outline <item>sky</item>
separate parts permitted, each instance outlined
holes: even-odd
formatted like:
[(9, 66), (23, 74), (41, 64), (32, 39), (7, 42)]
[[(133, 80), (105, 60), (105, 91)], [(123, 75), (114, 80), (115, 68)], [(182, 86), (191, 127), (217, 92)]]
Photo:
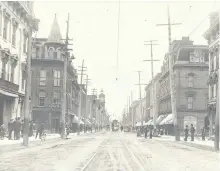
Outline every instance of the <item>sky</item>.
[[(147, 84), (151, 79), (151, 63), (142, 61), (145, 59), (150, 59), (150, 46), (145, 45), (144, 41), (151, 40), (158, 40), (157, 45), (153, 46), (153, 58), (161, 60), (154, 63), (154, 75), (160, 72), (165, 53), (168, 51), (168, 30), (167, 26), (156, 26), (156, 24), (167, 23), (167, 3), (170, 7), (171, 22), (183, 23), (180, 25), (172, 26), (172, 40), (180, 39), (184, 36), (189, 36), (192, 41), (196, 44), (207, 45), (207, 41), (202, 36), (209, 26), (209, 19), (208, 15), (220, 5), (220, 1), (192, 1), (188, 2), (180, 1), (128, 1), (120, 0), (120, 14), (119, 11), (119, 1), (35, 1), (34, 10), (36, 18), (40, 19), (39, 30), (36, 37), (48, 37), (55, 14), (56, 14), (62, 35), (65, 39), (66, 28), (66, 24), (68, 13), (70, 13), (70, 24), (69, 37), (73, 39), (72, 44), (73, 53), (76, 58), (73, 62), (76, 69), (81, 65), (83, 59), (88, 72), (86, 72), (91, 80), (89, 87), (89, 91), (91, 94), (91, 89), (96, 88), (99, 94), (102, 88), (106, 97), (106, 106), (109, 114), (113, 114), (117, 117), (121, 115), (132, 94), (132, 101), (139, 99), (138, 85), (138, 74), (136, 71), (141, 70), (141, 84)], [(144, 86), (142, 86), (142, 97), (144, 97)], [(117, 63), (117, 47), (118, 49), (118, 66)]]

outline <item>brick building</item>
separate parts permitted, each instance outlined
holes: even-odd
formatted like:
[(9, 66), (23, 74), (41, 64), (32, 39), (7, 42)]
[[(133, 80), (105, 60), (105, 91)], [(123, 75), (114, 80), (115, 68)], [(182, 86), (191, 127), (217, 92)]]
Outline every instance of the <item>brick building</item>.
[[(49, 129), (53, 132), (57, 132), (58, 130), (61, 119), (62, 106), (63, 90), (64, 59), (65, 55), (63, 51), (64, 46), (65, 46), (61, 39), (62, 38), (57, 20), (55, 16), (50, 33), (48, 38), (37, 38), (34, 42), (34, 46), (32, 50), (32, 65), (31, 63), (32, 71), (32, 78), (31, 82), (32, 86), (32, 90), (31, 94), (32, 98), (32, 119), (36, 122), (44, 122), (46, 126), (45, 127)], [(66, 100), (67, 104), (66, 117), (66, 122), (70, 124), (73, 120), (74, 116), (78, 114), (78, 110), (79, 102), (78, 98), (79, 96), (79, 86), (77, 82), (77, 74), (72, 64), (72, 60), (70, 58), (68, 62), (67, 73), (67, 91)]]
[[(204, 119), (207, 112), (208, 94), (207, 77), (208, 79), (208, 47), (203, 45), (193, 45), (193, 41), (190, 41), (188, 37), (183, 37), (182, 40), (176, 40), (172, 42), (173, 68), (174, 75), (175, 93), (177, 113), (177, 118), (181, 133), (187, 123), (187, 125), (193, 124), (199, 133), (201, 127), (204, 126)], [(165, 56), (163, 65), (161, 71), (160, 82), (159, 105), (159, 115), (172, 115), (171, 102), (170, 90), (169, 73), (169, 59), (167, 53)], [(166, 124), (171, 125), (173, 124), (172, 117)]]

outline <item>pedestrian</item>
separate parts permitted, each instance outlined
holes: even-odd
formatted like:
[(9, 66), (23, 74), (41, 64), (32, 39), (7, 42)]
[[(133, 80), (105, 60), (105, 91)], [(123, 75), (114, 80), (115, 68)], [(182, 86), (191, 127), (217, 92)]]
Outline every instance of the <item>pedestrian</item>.
[(8, 139), (11, 140), (12, 138), (12, 133), (14, 130), (14, 120), (15, 119), (11, 118), (8, 124), (8, 130), (9, 134)]
[(194, 141), (194, 137), (195, 129), (192, 123), (191, 126), (190, 130), (191, 136), (191, 141)]
[(30, 121), (29, 128), (29, 137), (32, 137), (33, 135), (33, 128), (34, 124), (33, 126), (33, 121)]
[(0, 127), (0, 138), (3, 139), (4, 139), (6, 132), (6, 130), (4, 125), (3, 123)]
[(188, 125), (186, 125), (184, 130), (185, 136), (184, 141), (187, 141), (189, 129), (188, 130)]
[(147, 139), (147, 135), (148, 131), (147, 127), (145, 127), (145, 139)]
[(42, 134), (44, 130), (44, 124), (42, 122), (41, 124), (39, 123), (37, 130), (35, 140), (38, 136), (39, 135), (40, 140), (42, 135)]
[(121, 133), (123, 130), (123, 126), (121, 124)]
[(13, 123), (13, 128), (14, 136), (14, 140), (18, 139), (17, 138), (17, 126), (16, 128), (17, 117), (16, 117)]
[(150, 128), (150, 139), (152, 139), (153, 132), (153, 128), (151, 126)]
[(22, 118), (21, 125), (21, 135), (23, 138), (24, 130), (24, 120)]
[(16, 119), (16, 120), (14, 124), (15, 126), (15, 134), (14, 132), (15, 136), (15, 139), (18, 140), (20, 139), (21, 126), (22, 124), (20, 120), (20, 117), (19, 117), (17, 118)]
[(205, 131), (206, 133), (205, 127), (202, 127), (202, 131), (201, 129), (202, 135), (202, 140), (205, 141)]

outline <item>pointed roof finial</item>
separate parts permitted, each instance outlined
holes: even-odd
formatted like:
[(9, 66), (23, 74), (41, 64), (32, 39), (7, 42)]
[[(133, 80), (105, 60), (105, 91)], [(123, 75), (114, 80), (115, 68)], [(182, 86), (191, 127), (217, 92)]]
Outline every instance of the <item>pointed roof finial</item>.
[(54, 19), (50, 33), (48, 37), (48, 42), (50, 42), (63, 43), (61, 39), (62, 39), (62, 38), (59, 26), (57, 20), (56, 15), (55, 13)]

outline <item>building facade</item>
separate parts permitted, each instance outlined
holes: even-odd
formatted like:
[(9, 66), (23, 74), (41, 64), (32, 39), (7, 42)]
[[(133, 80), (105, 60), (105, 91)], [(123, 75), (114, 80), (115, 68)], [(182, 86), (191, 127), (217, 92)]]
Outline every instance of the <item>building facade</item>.
[[(188, 37), (183, 37), (182, 40), (176, 40), (172, 42), (172, 51), (174, 79), (176, 104), (177, 112), (177, 119), (179, 127), (182, 133), (185, 125), (193, 124), (198, 132), (200, 132), (201, 127), (204, 126), (204, 119), (207, 112), (208, 94), (208, 88), (206, 79), (208, 78), (208, 47), (203, 45), (193, 45), (193, 41), (190, 41)], [(168, 55), (165, 55), (164, 63), (163, 64), (160, 79), (159, 107), (159, 115), (167, 115), (172, 114), (171, 101), (170, 91), (169, 72), (169, 61)], [(170, 122), (171, 125), (174, 122)]]
[(12, 118), (19, 117), (23, 118), (24, 109), (24, 102), (25, 84), (26, 74), (25, 70), (27, 54), (28, 34), (28, 22), (27, 15), (33, 15), (33, 2), (27, 1), (1, 1), (0, 4), (0, 73), (0, 125), (5, 124), (7, 129), (7, 124), (11, 117)]
[[(58, 132), (59, 126), (61, 121), (62, 105), (61, 105), (63, 97), (64, 60), (65, 54), (63, 51), (65, 44), (60, 40), (62, 39), (58, 23), (57, 22), (56, 16), (55, 16), (50, 33), (48, 38), (38, 38), (34, 41), (34, 45), (32, 49), (32, 59), (31, 61), (32, 77), (31, 83), (32, 87), (31, 97), (32, 105), (32, 119), (36, 122), (44, 122), (46, 126), (45, 127), (49, 129), (53, 132)], [(71, 124), (74, 117), (78, 114), (79, 98), (79, 92), (80, 88), (77, 82), (77, 74), (72, 64), (72, 60), (69, 59), (67, 67), (67, 84), (66, 91), (67, 89), (66, 100), (66, 123)]]
[(209, 73), (208, 84), (209, 88), (208, 105), (208, 111), (207, 115), (206, 124), (205, 123), (206, 128), (209, 128), (210, 136), (214, 133), (216, 118), (216, 112), (219, 116), (219, 112), (216, 111), (216, 106), (218, 95), (217, 97), (218, 91), (218, 79), (219, 59), (219, 51), (220, 35), (220, 31), (219, 27), (220, 23), (219, 21), (220, 19), (219, 14), (220, 16), (219, 12), (214, 12), (210, 14), (210, 22), (209, 29), (203, 34), (204, 38), (208, 41), (209, 49)]

